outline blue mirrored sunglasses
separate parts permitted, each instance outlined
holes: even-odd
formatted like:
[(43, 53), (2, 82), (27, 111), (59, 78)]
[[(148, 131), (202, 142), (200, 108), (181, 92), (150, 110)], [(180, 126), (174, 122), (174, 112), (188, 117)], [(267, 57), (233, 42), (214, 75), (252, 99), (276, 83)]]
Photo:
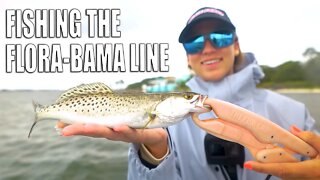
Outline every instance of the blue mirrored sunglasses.
[(221, 48), (229, 46), (232, 44), (233, 44), (235, 38), (233, 37), (235, 36), (234, 33), (210, 33), (212, 34), (204, 35), (200, 36), (190, 42), (184, 43), (183, 44), (184, 47), (188, 55), (189, 54), (194, 54), (199, 52), (203, 50), (205, 44), (205, 40), (208, 39), (211, 43), (212, 46), (216, 48)]

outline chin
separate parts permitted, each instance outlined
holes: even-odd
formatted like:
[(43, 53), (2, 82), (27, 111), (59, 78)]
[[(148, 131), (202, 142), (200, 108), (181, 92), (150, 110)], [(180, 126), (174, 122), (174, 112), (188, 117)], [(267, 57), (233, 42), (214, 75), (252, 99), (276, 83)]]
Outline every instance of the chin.
[(222, 80), (222, 79), (230, 74), (233, 74), (230, 72), (231, 73), (227, 73), (226, 71), (219, 69), (221, 70), (209, 71), (210, 72), (203, 71), (200, 73), (198, 73), (198, 76), (202, 78), (205, 81), (218, 81)]
[(223, 76), (219, 75), (221, 76), (217, 75), (209, 75), (205, 76), (201, 76), (201, 78), (205, 81), (219, 81), (223, 79)]

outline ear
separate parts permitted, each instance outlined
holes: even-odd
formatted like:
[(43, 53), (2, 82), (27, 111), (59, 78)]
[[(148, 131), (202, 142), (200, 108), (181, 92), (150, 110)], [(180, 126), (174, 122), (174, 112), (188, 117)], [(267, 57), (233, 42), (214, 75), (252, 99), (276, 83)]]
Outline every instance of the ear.
[(239, 43), (240, 42), (236, 41), (234, 43), (234, 48), (235, 56), (238, 56), (240, 52), (240, 48)]

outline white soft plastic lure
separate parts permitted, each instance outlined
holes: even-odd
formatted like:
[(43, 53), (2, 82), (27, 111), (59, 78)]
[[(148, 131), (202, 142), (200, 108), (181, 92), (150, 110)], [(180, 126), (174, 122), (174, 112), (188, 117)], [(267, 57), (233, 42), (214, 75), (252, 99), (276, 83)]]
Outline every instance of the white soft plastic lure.
[(125, 92), (117, 93), (113, 91), (103, 83), (94, 83), (90, 84), (86, 84), (75, 87), (62, 94), (55, 103), (47, 106), (42, 106), (38, 104), (34, 103), (35, 115), (35, 120), (30, 130), (28, 137), (30, 137), (32, 130), (36, 123), (42, 120), (60, 120), (66, 124), (81, 123), (91, 123), (113, 127), (120, 124), (124, 124), (134, 128), (150, 128), (165, 127), (177, 123), (182, 120), (192, 112), (207, 112), (211, 110), (208, 106), (204, 106), (203, 103), (206, 98), (206, 96), (191, 92), (153, 94), (141, 93), (132, 92), (132, 93)]
[[(267, 163), (276, 162), (294, 162), (298, 161), (293, 155), (293, 153), (298, 153), (310, 157), (314, 157), (319, 153), (308, 144), (273, 122), (261, 116), (240, 107), (227, 102), (215, 99), (208, 99), (204, 102), (214, 108), (212, 109), (218, 117), (217, 119), (201, 120), (198, 118), (198, 114), (193, 114), (192, 117), (195, 123), (201, 128), (211, 134), (226, 140), (238, 143), (249, 149), (251, 153), (258, 161)], [(284, 145), (286, 149), (282, 148)], [(282, 144), (282, 147), (278, 146)]]

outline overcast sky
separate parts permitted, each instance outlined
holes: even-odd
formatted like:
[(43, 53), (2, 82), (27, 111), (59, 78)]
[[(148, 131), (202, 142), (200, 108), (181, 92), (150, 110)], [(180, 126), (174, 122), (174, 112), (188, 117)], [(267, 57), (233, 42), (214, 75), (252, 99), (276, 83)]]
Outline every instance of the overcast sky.
[[(242, 51), (254, 53), (259, 63), (263, 65), (276, 66), (288, 60), (295, 60), (306, 61), (301, 54), (310, 46), (320, 51), (320, 3), (316, 0), (266, 0), (262, 1), (250, 0), (174, 0), (151, 1), (147, 0), (101, 0), (89, 1), (57, 0), (52, 1), (44, 0), (1, 0), (0, 39), (0, 81), (0, 89), (65, 89), (82, 83), (101, 82), (111, 85), (117, 81), (122, 80), (127, 84), (140, 81), (144, 78), (162, 76), (170, 76), (181, 77), (189, 73), (187, 66), (185, 53), (182, 46), (178, 42), (178, 37), (187, 20), (192, 13), (203, 6), (209, 6), (224, 9), (236, 26)], [(70, 73), (68, 68), (64, 68), (62, 73), (6, 73), (6, 44), (21, 44), (23, 49), (29, 43), (36, 44), (61, 44), (63, 56), (69, 56), (70, 44), (74, 43), (83, 45), (87, 43), (122, 43), (124, 47), (124, 55), (128, 66), (129, 62), (129, 43), (169, 43), (167, 66), (170, 68), (168, 73), (131, 72), (126, 68), (126, 72), (82, 73)], [(72, 39), (52, 38), (6, 38), (6, 9), (18, 9), (22, 10), (29, 9), (72, 9), (77, 8), (81, 13), (81, 19), (82, 27), (81, 38)], [(85, 9), (120, 9), (121, 13), (118, 17), (120, 21), (119, 31), (121, 31), (121, 38), (87, 38), (87, 32), (88, 25), (85, 14)]]

